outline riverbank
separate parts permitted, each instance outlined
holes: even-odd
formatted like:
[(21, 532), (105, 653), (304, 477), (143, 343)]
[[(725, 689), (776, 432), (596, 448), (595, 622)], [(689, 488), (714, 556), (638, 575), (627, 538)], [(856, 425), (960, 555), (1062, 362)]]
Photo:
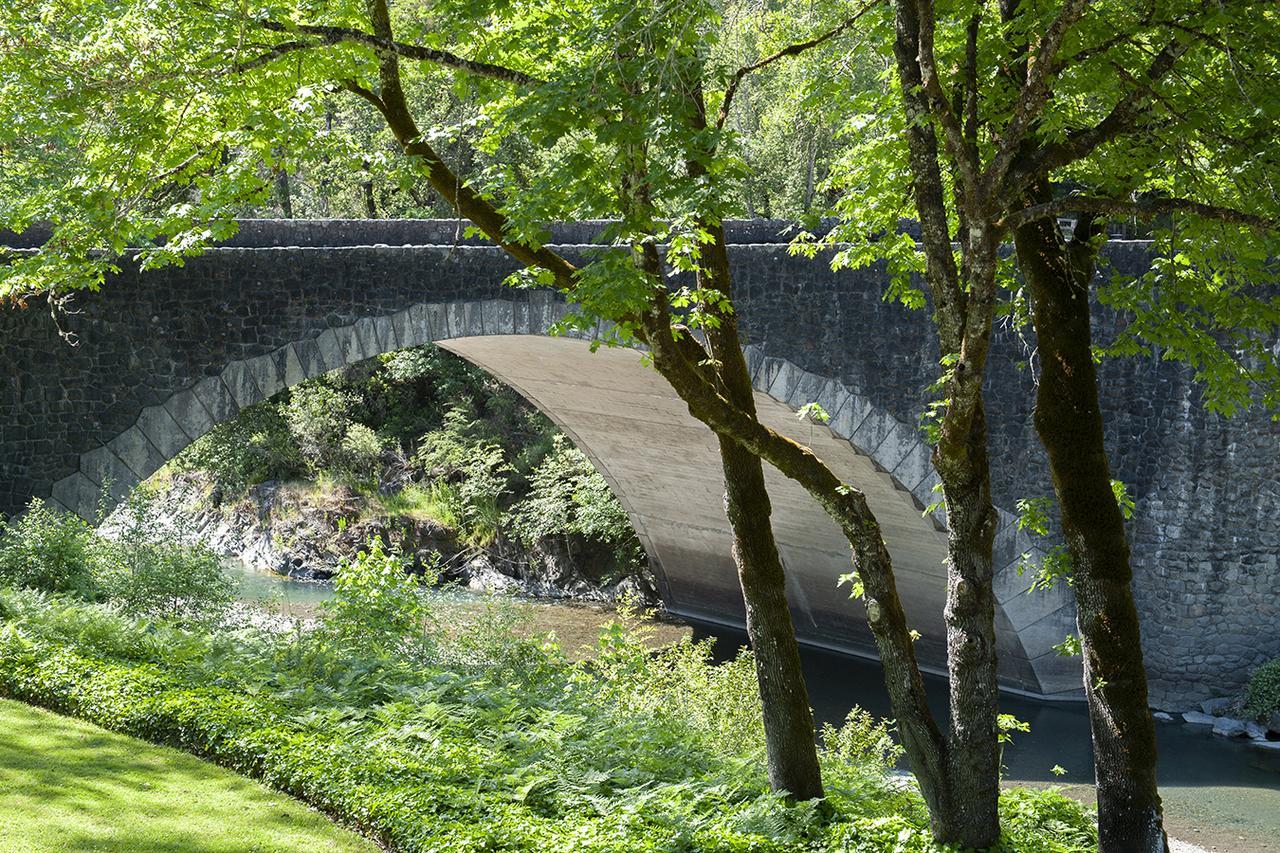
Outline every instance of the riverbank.
[[(179, 746), (256, 777), (357, 825), (369, 837), (400, 850), (480, 849), (608, 851), (839, 851), (919, 853), (931, 849), (927, 815), (918, 794), (892, 771), (898, 752), (883, 725), (861, 711), (825, 738), (821, 758), (828, 794), (825, 812), (811, 803), (789, 804), (768, 791), (753, 661), (748, 656), (711, 666), (706, 646), (683, 641), (655, 652), (622, 625), (605, 633), (600, 653), (588, 662), (571, 662), (554, 648), (514, 638), (503, 624), (481, 621), (458, 636), (424, 635), (416, 620), (396, 635), (379, 632), (359, 598), (326, 613), (315, 629), (281, 633), (189, 627), (123, 617), (105, 607), (25, 593), (4, 593), (0, 602), (0, 693), (57, 709), (125, 733)], [(1001, 809), (1008, 849), (1017, 853), (1087, 853), (1095, 843), (1090, 815), (1056, 793), (1007, 791)]]
[[(618, 605), (603, 602), (521, 596), (509, 593), (483, 593), (456, 586), (428, 591), (436, 617), (453, 632), (466, 632), (500, 609), (515, 638), (538, 642), (551, 637), (569, 661), (583, 660), (597, 653), (602, 630), (619, 619)], [(301, 580), (278, 574), (240, 560), (227, 560), (224, 564), (228, 573), (236, 580), (242, 602), (265, 612), (290, 618), (313, 619), (320, 615), (322, 603), (334, 595), (332, 582)], [(692, 637), (693, 629), (686, 623), (657, 611), (645, 615), (643, 641), (650, 648), (657, 649)]]

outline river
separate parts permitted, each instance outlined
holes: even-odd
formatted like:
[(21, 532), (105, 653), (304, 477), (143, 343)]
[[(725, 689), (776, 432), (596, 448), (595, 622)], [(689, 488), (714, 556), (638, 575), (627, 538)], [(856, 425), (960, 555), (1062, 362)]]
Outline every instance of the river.
[[(1175, 723), (1157, 723), (1160, 760), (1158, 770), (1170, 834), (1213, 851), (1260, 853), (1280, 851), (1280, 751), (1265, 751), (1212, 735), (1207, 728)], [(1007, 783), (1063, 786), (1072, 795), (1091, 802), (1093, 776), (1088, 717), (1082, 704), (1044, 702), (1007, 694), (1001, 700), (1002, 711), (1030, 724), (1031, 732), (1017, 735), (1004, 751)], [(891, 715), (880, 668), (877, 662), (806, 647), (802, 657), (817, 721), (839, 724), (855, 704), (882, 718)], [(612, 611), (604, 607), (520, 599), (515, 602), (527, 611), (526, 629), (534, 634), (554, 630), (563, 648), (573, 656), (591, 644)], [(239, 576), (243, 600), (271, 600), (273, 608), (294, 615), (308, 615), (332, 593), (330, 584), (295, 580), (229, 562), (230, 570)], [(694, 636), (714, 638), (717, 657), (729, 657), (745, 642), (745, 634), (717, 626), (692, 623)], [(940, 719), (947, 713), (946, 680), (926, 676), (930, 704)], [(441, 604), (467, 609), (483, 607), (483, 596), (464, 592), (441, 593)], [(690, 629), (670, 623), (657, 626), (656, 642), (671, 642)], [(1056, 765), (1068, 771), (1061, 777), (1051, 771)]]

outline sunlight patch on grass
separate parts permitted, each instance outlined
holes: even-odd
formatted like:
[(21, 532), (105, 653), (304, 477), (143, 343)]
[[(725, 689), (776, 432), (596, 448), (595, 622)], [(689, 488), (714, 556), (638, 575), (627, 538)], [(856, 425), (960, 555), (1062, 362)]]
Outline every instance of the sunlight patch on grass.
[(181, 752), (109, 732), (96, 726), (12, 701), (0, 700), (0, 839), (0, 850), (43, 851), (257, 851), (376, 851), (376, 845), (340, 827), (302, 803), (234, 773)]

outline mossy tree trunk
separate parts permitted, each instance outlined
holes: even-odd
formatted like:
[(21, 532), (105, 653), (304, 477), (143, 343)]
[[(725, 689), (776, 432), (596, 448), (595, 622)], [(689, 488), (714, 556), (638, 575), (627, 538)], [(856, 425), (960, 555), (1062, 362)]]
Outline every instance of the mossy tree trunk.
[(1092, 243), (1091, 217), (1082, 217), (1070, 244), (1063, 245), (1055, 219), (1041, 219), (1018, 228), (1015, 239), (1020, 268), (1030, 288), (1040, 364), (1034, 423), (1047, 454), (1072, 568), (1072, 582), (1077, 603), (1077, 623), (1084, 662), (1084, 680), (1092, 731), (1099, 812), (1100, 852), (1105, 853), (1164, 853), (1168, 850), (1156, 777), (1156, 737), (1148, 696), (1138, 616), (1132, 592), (1132, 569), (1123, 516), (1112, 488), (1092, 350), (1089, 287), (1095, 271), (1096, 248)]

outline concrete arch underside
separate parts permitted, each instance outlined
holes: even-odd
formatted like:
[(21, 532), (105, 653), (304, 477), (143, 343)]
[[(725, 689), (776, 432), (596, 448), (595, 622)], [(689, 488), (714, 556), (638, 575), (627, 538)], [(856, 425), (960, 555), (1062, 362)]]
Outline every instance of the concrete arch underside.
[[(418, 304), (392, 315), (365, 318), (227, 366), (145, 409), (130, 428), (79, 457), (79, 469), (53, 484), (53, 501), (89, 519), (97, 513), (104, 484), (117, 500), (194, 440), (239, 411), (305, 379), (393, 350), (433, 342), (479, 365), (515, 388), (554, 420), (598, 466), (629, 513), (659, 579), (664, 599), (672, 613), (741, 626), (743, 609), (729, 547), (730, 537), (722, 506), (722, 480), (714, 439), (635, 350), (602, 348), (593, 354), (586, 339), (547, 336), (546, 331), (562, 314), (565, 306), (550, 297), (524, 301), (490, 300)], [(841, 477), (864, 491), (883, 526), (909, 620), (921, 636), (916, 649), (923, 667), (941, 672), (946, 664), (944, 623), (946, 534), (939, 513), (925, 514), (936, 480), (917, 427), (897, 420), (851, 389), (748, 346), (747, 351), (762, 421), (812, 447)], [(766, 467), (774, 513), (773, 521), (789, 578), (788, 594), (798, 632), (805, 642), (872, 656), (875, 649), (861, 607), (836, 582), (849, 569), (849, 551), (843, 536), (805, 491)], [(1029, 593), (1016, 568), (1031, 544), (1004, 511), (996, 545), (997, 631), (1003, 686), (1051, 698), (1077, 698), (1080, 690), (1079, 662), (1057, 656), (1051, 648), (1074, 629), (1074, 606), (1064, 591)], [(825, 427), (797, 420), (795, 410), (814, 400), (833, 416)]]

